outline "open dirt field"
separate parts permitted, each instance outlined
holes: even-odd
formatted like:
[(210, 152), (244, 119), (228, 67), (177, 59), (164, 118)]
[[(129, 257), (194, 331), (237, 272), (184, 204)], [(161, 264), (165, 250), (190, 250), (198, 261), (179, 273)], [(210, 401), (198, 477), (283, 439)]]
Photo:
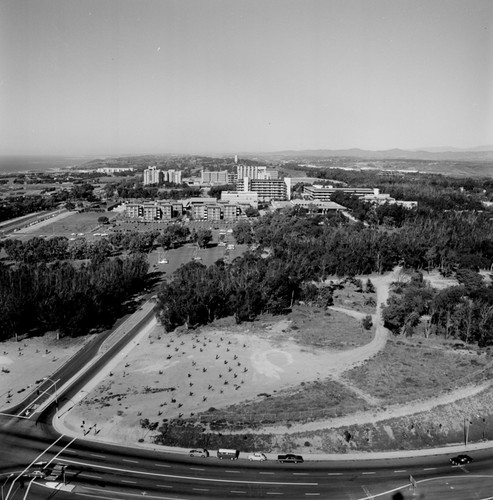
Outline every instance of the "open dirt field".
[(90, 338), (90, 336), (83, 337), (76, 339), (65, 339), (57, 340), (55, 334), (47, 334), (43, 337), (34, 337), (17, 342), (13, 340), (0, 343), (0, 409), (21, 402), (28, 392), (32, 391), (44, 377), (50, 377), (52, 373), (69, 360), (71, 356), (75, 354)]
[[(389, 432), (385, 422), (399, 416), (399, 423), (422, 411), (423, 419), (443, 405), (458, 404), (473, 393), (488, 401), (489, 384), (478, 380), (477, 384), (414, 404), (395, 405), (388, 399), (382, 407), (379, 393), (344, 375), (353, 370), (364, 370), (386, 346), (387, 334), (377, 314), (373, 316), (375, 329), (364, 333), (360, 328), (360, 319), (367, 313), (343, 307), (358, 298), (351, 289), (341, 294), (332, 310), (312, 314), (313, 322), (307, 322), (303, 307), (291, 317), (267, 317), (255, 322), (238, 326), (225, 321), (191, 332), (177, 331), (167, 335), (158, 324), (142, 332), (134, 348), (126, 352), (84, 390), (75, 401), (61, 410), (64, 430), (72, 434), (90, 433), (93, 438), (118, 442), (135, 443), (142, 440), (149, 442), (153, 434), (140, 426), (141, 419), (161, 423), (179, 419), (193, 419), (214, 407), (218, 411), (248, 401), (250, 405), (261, 404), (268, 394), (272, 400), (293, 388), (321, 388), (328, 380), (338, 394), (346, 394), (345, 399), (355, 406), (354, 417), (335, 417), (317, 421), (277, 426), (272, 424), (264, 429), (249, 430), (254, 434), (265, 432), (279, 436), (273, 448), (285, 446), (288, 441), (299, 450), (317, 452), (337, 449), (343, 451), (350, 446), (339, 434), (350, 423), (367, 428), (382, 421), (380, 432)], [(7, 389), (12, 388), (10, 402), (22, 394), (19, 389), (26, 388), (53, 371), (51, 358), (42, 355), (45, 349), (51, 350), (50, 355), (60, 359), (65, 351), (62, 345), (56, 345), (58, 352), (30, 339), (23, 348), (23, 355), (15, 357), (17, 343), (1, 344), (6, 353), (3, 364), (11, 372), (0, 375), (0, 405), (5, 406)], [(377, 291), (376, 303), (381, 304), (388, 297), (388, 285), (398, 277), (394, 275), (370, 277)], [(327, 322), (327, 337), (315, 333), (321, 329), (314, 320), (318, 315), (317, 321)], [(357, 447), (358, 428), (351, 428), (352, 445)], [(341, 331), (342, 324), (350, 325), (353, 321), (353, 332)], [(335, 326), (333, 336), (328, 342), (331, 320)], [(23, 373), (22, 377), (8, 379), (9, 373)], [(397, 445), (389, 439), (386, 445), (391, 448)], [(337, 437), (327, 436), (328, 427)], [(74, 346), (65, 359), (79, 346)], [(250, 411), (257, 412), (256, 406), (252, 406)], [(309, 449), (303, 444), (310, 441)]]

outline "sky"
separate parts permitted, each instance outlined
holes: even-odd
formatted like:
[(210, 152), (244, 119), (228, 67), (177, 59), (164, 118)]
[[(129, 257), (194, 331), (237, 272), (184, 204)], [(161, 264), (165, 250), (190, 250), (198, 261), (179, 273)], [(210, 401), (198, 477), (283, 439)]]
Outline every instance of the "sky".
[(285, 150), (361, 148), (375, 150), (397, 148), (410, 149), (445, 146), (463, 148), (493, 143), (493, 0), (18, 0), (0, 1), (0, 154), (56, 155), (195, 154), (266, 152)]

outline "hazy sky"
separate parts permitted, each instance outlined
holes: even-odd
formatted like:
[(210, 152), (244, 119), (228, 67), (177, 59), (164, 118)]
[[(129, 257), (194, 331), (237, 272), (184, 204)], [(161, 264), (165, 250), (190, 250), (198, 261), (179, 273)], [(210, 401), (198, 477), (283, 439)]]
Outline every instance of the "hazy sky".
[(370, 149), (409, 148), (436, 146), (469, 147), (493, 142), (493, 0), (51, 0), (1, 0), (0, 5), (0, 154), (54, 154), (209, 153), (357, 147)]

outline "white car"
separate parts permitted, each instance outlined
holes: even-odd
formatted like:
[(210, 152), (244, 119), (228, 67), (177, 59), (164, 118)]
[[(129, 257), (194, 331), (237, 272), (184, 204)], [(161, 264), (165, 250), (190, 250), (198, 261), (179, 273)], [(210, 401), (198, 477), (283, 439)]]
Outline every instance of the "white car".
[(262, 453), (258, 452), (257, 452), (248, 456), (248, 460), (253, 461), (266, 461), (267, 459), (266, 455)]

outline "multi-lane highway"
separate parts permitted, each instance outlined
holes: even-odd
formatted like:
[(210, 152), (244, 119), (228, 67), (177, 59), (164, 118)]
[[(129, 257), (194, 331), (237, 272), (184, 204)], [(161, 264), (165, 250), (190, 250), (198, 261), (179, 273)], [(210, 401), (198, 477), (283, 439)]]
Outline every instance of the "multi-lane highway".
[[(3, 500), (13, 500), (85, 497), (110, 500), (149, 497), (157, 500), (201, 498), (205, 499), (268, 498), (277, 497), (289, 499), (318, 498), (341, 500), (372, 499), (390, 499), (400, 492), (404, 498), (421, 498), (451, 500), (493, 499), (493, 453), (488, 450), (467, 452), (474, 458), (473, 463), (460, 467), (452, 467), (447, 459), (456, 453), (416, 458), (393, 458), (358, 461), (337, 460), (313, 461), (306, 455), (304, 464), (280, 464), (273, 460), (261, 463), (249, 462), (241, 455), (239, 461), (222, 461), (212, 456), (206, 459), (191, 458), (186, 454), (164, 452), (139, 448), (130, 448), (61, 435), (54, 430), (52, 421), (56, 416), (57, 404), (74, 397), (91, 376), (121, 350), (152, 317), (152, 308), (149, 304), (137, 312), (137, 321), (120, 336), (110, 339), (101, 337), (76, 355), (70, 363), (54, 374), (18, 407), (0, 416), (0, 483)], [(67, 467), (64, 475), (52, 480), (27, 478), (27, 466), (35, 462), (45, 462), (50, 467), (56, 463)], [(91, 371), (79, 371), (90, 362)], [(104, 341), (106, 348), (100, 349)]]

